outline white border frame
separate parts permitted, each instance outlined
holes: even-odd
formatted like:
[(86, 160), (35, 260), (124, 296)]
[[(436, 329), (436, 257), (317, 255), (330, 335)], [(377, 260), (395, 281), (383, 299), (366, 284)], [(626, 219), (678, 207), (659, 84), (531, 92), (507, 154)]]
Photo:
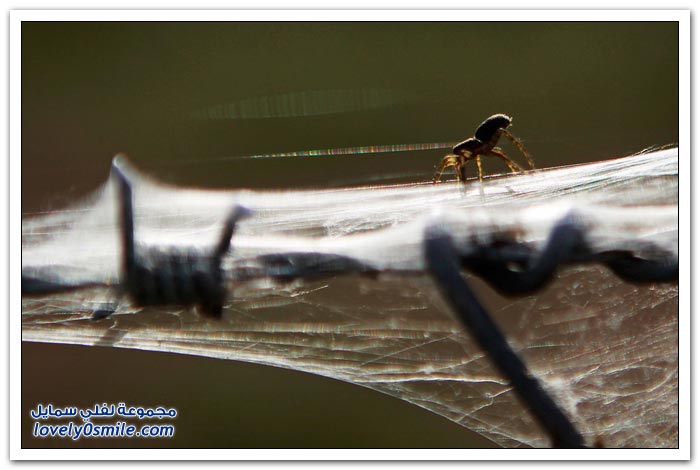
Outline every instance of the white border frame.
[[(690, 458), (690, 287), (690, 34), (690, 10), (358, 10), (143, 10), (137, 11), (115, 10), (16, 10), (10, 12), (10, 112), (9, 116), (10, 144), (10, 260), (9, 322), (10, 334), (10, 407), (9, 458), (24, 460), (271, 460), (483, 460), (487, 459), (510, 460), (685, 460)], [(388, 449), (158, 449), (88, 449), (82, 450), (22, 449), (20, 432), (21, 422), (21, 310), (21, 251), (13, 249), (21, 244), (21, 21), (65, 21), (75, 21), (496, 21), (678, 21), (679, 25), (679, 240), (680, 247), (679, 308), (679, 352), (680, 434), (679, 449), (526, 450), (522, 449), (403, 449), (399, 451)]]

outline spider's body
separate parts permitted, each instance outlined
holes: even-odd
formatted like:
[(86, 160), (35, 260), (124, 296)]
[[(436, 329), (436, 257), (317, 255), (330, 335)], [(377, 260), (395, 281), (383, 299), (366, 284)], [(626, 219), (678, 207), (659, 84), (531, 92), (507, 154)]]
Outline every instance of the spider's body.
[(495, 156), (502, 159), (512, 172), (524, 171), (521, 167), (510, 159), (501, 149), (496, 146), (502, 134), (513, 142), (526, 158), (531, 169), (535, 168), (531, 159), (521, 142), (506, 130), (512, 124), (512, 118), (503, 114), (497, 114), (490, 117), (478, 126), (474, 136), (456, 145), (453, 149), (453, 153), (444, 157), (434, 178), (434, 182), (438, 182), (445, 169), (453, 167), (459, 181), (466, 181), (465, 166), (471, 160), (475, 160), (478, 168), (479, 181), (483, 180), (481, 161), (481, 156)]

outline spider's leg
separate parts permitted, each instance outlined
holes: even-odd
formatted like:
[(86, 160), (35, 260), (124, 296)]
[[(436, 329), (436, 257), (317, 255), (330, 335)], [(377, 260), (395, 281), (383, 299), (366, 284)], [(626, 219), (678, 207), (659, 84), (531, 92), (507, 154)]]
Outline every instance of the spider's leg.
[(459, 167), (455, 167), (455, 171), (457, 175), (460, 182), (466, 182), (468, 178), (467, 177), (466, 167), (469, 161), (476, 159), (473, 154), (465, 152), (466, 153), (460, 154)]
[(495, 156), (501, 158), (510, 169), (513, 173), (522, 172), (525, 170), (509, 158), (501, 149), (497, 148), (493, 148), (487, 155)]
[(461, 182), (465, 182), (466, 180), (465, 168), (467, 163), (469, 159), (466, 154), (461, 154), (457, 159), (457, 164), (453, 168), (458, 181)]
[(478, 175), (480, 183), (481, 182), (483, 181), (483, 174), (481, 162), (480, 154), (476, 154), (475, 157), (478, 170)]
[(456, 168), (459, 166), (461, 166), (459, 162), (459, 156), (450, 154), (443, 158), (439, 167), (435, 174), (433, 179), (433, 183), (439, 182), (441, 177), (443, 173), (447, 168), (451, 166)]
[(533, 162), (531, 157), (520, 140), (511, 134), (511, 133), (504, 129), (499, 130), (503, 136), (504, 134), (518, 149), (522, 153), (526, 159), (529, 165), (530, 169), (534, 170), (535, 166)]

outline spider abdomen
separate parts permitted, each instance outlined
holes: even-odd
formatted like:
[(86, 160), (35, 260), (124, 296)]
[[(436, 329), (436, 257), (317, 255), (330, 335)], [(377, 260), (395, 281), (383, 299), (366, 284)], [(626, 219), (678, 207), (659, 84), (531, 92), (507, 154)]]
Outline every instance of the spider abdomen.
[(488, 118), (477, 127), (474, 137), (484, 143), (488, 143), (494, 140), (493, 145), (498, 139), (499, 135), (498, 130), (506, 128), (511, 125), (513, 119), (508, 116), (503, 114), (497, 114)]

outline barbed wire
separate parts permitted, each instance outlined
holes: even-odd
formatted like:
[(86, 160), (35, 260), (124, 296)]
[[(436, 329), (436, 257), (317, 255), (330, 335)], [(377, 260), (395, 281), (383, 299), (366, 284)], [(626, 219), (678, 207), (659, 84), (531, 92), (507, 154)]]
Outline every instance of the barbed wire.
[[(595, 263), (604, 265), (626, 282), (673, 282), (678, 280), (678, 210), (673, 183), (661, 191), (641, 191), (636, 183), (641, 177), (653, 182), (673, 175), (672, 158), (677, 159), (677, 148), (633, 156), (622, 165), (615, 161), (578, 167), (576, 192), (560, 184), (554, 202), (548, 193), (556, 176), (572, 177), (567, 167), (499, 180), (488, 180), (479, 189), (479, 197), (468, 196), (462, 188), (452, 186), (451, 205), (425, 210), (438, 190), (446, 202), (444, 189), (426, 185), (408, 190), (420, 194), (421, 209), (402, 214), (407, 223), (386, 219), (386, 212), (341, 236), (297, 236), (289, 226), (280, 234), (260, 233), (260, 228), (270, 224), (268, 202), (253, 195), (226, 196), (227, 204), (215, 203), (218, 211), (228, 206), (224, 227), (212, 248), (183, 245), (152, 245), (137, 243), (131, 184), (144, 185), (144, 181), (121, 158), (114, 161), (112, 182), (118, 185), (103, 193), (117, 200), (117, 247), (122, 254), (122, 264), (108, 268), (122, 273), (114, 284), (114, 274), (94, 277), (94, 270), (81, 270), (80, 261), (68, 263), (32, 263), (32, 250), (41, 246), (30, 241), (33, 234), (40, 234), (41, 220), (28, 222), (23, 248), (29, 255), (22, 269), (22, 293), (28, 296), (98, 285), (114, 286), (130, 296), (134, 305), (169, 305), (177, 307), (195, 304), (212, 315), (219, 317), (229, 285), (257, 279), (269, 279), (287, 282), (354, 273), (374, 277), (387, 273), (431, 273), (453, 305), (457, 315), (489, 353), (499, 369), (505, 373), (557, 446), (583, 446), (583, 438), (552, 398), (540, 387), (458, 274), (458, 268), (467, 269), (507, 296), (520, 296), (542, 289), (562, 266)], [(485, 192), (507, 183), (506, 202), (493, 204), (503, 192), (485, 198)], [(396, 194), (388, 194), (377, 208), (390, 206), (397, 211)], [(100, 320), (114, 312), (99, 308), (92, 317)], [(305, 201), (311, 220), (315, 210), (327, 213), (322, 204), (313, 208)], [(253, 216), (241, 223), (235, 236), (233, 229), (245, 211)], [(477, 312), (482, 320), (475, 327), (468, 311)], [(616, 203), (601, 200), (600, 190), (616, 199)], [(295, 221), (282, 217), (275, 222), (294, 226)], [(100, 219), (101, 228), (114, 231), (114, 226)], [(78, 228), (83, 221), (77, 217), (69, 225)], [(484, 207), (473, 204), (474, 198), (487, 202)], [(651, 173), (649, 167), (665, 169), (659, 174)], [(528, 190), (514, 190), (523, 181)], [(216, 234), (216, 222), (207, 230)], [(326, 233), (334, 231), (334, 226), (322, 228)], [(354, 216), (344, 220), (357, 224)], [(522, 201), (511, 195), (522, 194)], [(410, 207), (412, 200), (403, 200)]]

